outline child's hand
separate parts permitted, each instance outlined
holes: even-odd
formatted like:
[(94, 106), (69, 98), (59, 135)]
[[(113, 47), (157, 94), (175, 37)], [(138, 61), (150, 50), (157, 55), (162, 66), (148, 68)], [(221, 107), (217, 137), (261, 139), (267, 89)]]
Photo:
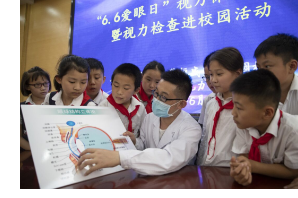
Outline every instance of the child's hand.
[(239, 156), (236, 161), (235, 157), (233, 157), (231, 158), (230, 167), (230, 174), (235, 180), (235, 181), (244, 186), (248, 185), (252, 182), (252, 178), (250, 166), (249, 160), (245, 161), (241, 158), (240, 157), (241, 161), (239, 160)]
[(136, 138), (134, 134), (135, 133), (133, 133), (129, 131), (125, 131), (127, 132), (123, 133), (123, 136), (129, 136), (134, 145), (136, 144)]
[(90, 148), (85, 150), (80, 154), (80, 158), (78, 162), (77, 167), (81, 170), (87, 166), (92, 166), (85, 174), (85, 176), (99, 169), (109, 167), (113, 167), (119, 165), (120, 165), (120, 159), (119, 152), (117, 151), (113, 151), (102, 149), (101, 149)]
[(292, 181), (291, 184), (288, 185), (283, 188), (292, 189), (298, 189), (298, 177)]

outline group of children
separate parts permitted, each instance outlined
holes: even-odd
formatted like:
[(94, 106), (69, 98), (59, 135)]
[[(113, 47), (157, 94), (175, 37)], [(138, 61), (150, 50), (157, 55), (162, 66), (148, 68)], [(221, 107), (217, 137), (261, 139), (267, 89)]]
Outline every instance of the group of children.
[[(92, 58), (85, 59), (74, 55), (64, 56), (58, 63), (57, 74), (54, 79), (55, 92), (48, 93), (51, 88), (51, 82), (48, 74), (39, 67), (35, 67), (24, 73), (21, 83), (22, 94), (30, 97), (22, 104), (30, 104), (88, 106), (102, 106), (115, 108), (127, 131), (123, 135), (130, 137), (138, 150), (112, 151), (101, 149), (87, 149), (81, 153), (77, 166), (80, 170), (89, 165), (93, 166), (85, 174), (89, 174), (98, 169), (120, 165), (126, 169), (133, 169), (139, 173), (147, 175), (160, 175), (176, 171), (186, 165), (215, 166), (230, 167), (230, 174), (239, 184), (246, 185), (251, 184), (252, 178), (251, 172), (279, 178), (292, 178), (298, 177), (298, 78), (294, 73), (297, 69), (298, 53), (298, 39), (292, 35), (278, 34), (268, 38), (259, 45), (255, 51), (254, 56), (257, 61), (258, 70), (243, 74), (243, 68), (244, 62), (241, 54), (236, 48), (228, 47), (213, 52), (207, 56), (204, 62), (204, 79), (213, 93), (206, 97), (204, 101), (201, 114), (198, 122), (183, 110), (192, 91), (191, 77), (179, 69), (166, 71), (161, 63), (153, 61), (146, 65), (142, 72), (138, 67), (130, 63), (123, 63), (115, 69), (111, 78), (112, 92), (109, 96), (100, 88), (105, 81), (104, 70), (101, 62)], [(30, 148), (21, 115), (21, 149), (29, 150)]]

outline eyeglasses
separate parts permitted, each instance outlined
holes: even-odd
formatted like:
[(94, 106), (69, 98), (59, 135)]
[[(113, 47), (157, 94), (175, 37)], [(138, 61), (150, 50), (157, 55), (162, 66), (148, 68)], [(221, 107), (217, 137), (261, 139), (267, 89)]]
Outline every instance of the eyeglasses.
[(163, 96), (158, 94), (155, 89), (154, 91), (153, 89), (152, 93), (155, 98), (159, 98), (160, 101), (165, 102), (168, 100), (185, 100), (183, 99), (169, 99)]
[(203, 76), (202, 78), (206, 83), (206, 81), (210, 81), (210, 76)]
[(41, 88), (42, 86), (46, 87), (50, 87), (49, 86), (50, 83), (48, 82), (44, 82), (46, 83), (39, 83), (33, 84), (29, 84), (27, 85), (31, 85), (35, 87), (36, 88)]

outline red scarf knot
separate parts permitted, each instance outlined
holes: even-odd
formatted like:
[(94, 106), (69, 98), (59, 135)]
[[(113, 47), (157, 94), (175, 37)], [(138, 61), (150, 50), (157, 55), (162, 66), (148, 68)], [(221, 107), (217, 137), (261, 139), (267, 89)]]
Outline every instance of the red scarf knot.
[(132, 125), (132, 119), (137, 113), (140, 105), (136, 105), (135, 109), (130, 113), (128, 111), (122, 104), (117, 104), (114, 99), (112, 95), (111, 93), (107, 98), (107, 99), (111, 105), (113, 105), (114, 108), (118, 110), (124, 115), (128, 118), (129, 122), (127, 131), (133, 132)]
[[(259, 145), (264, 145), (268, 143), (273, 136), (272, 134), (268, 133), (266, 133), (266, 134), (258, 139), (252, 136), (253, 141), (251, 145), (250, 151), (249, 152), (249, 156), (248, 158), (255, 161), (260, 162), (261, 162), (261, 156), (259, 148)], [(280, 109), (280, 117), (278, 123), (278, 128), (279, 130), (282, 115), (282, 111)]]
[(139, 94), (140, 96), (142, 101), (147, 102), (147, 105), (145, 107), (147, 114), (151, 113), (152, 111), (152, 103), (153, 95), (151, 95), (148, 99), (148, 97), (143, 88), (142, 83), (141, 84)]

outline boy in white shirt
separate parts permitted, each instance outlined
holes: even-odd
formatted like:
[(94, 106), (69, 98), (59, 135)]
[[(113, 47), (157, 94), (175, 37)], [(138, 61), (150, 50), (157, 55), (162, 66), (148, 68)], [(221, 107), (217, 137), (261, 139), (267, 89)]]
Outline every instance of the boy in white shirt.
[(115, 108), (122, 122), (126, 129), (129, 133), (133, 133), (137, 138), (139, 135), (139, 131), (145, 116), (146, 116), (146, 111), (144, 105), (136, 99), (133, 95), (139, 91), (142, 77), (140, 69), (136, 66), (132, 64), (128, 63), (124, 63), (117, 67), (114, 71), (112, 75), (112, 93), (104, 100), (99, 104), (99, 106)]
[(104, 76), (104, 68), (101, 62), (101, 61), (98, 60), (94, 58), (85, 58), (87, 61), (90, 67), (90, 73), (86, 90), (87, 93), (90, 97), (96, 104), (97, 105), (99, 105), (101, 101), (102, 101), (108, 97), (108, 94), (101, 89), (102, 85), (105, 81), (106, 80), (106, 76)]
[(256, 64), (259, 69), (267, 69), (271, 71), (278, 79), (280, 83), (281, 89), (281, 96), (278, 108), (284, 112), (294, 115), (298, 115), (298, 77), (293, 73), (297, 70), (298, 52), (298, 38), (292, 35), (284, 34), (277, 34), (270, 37), (262, 42), (257, 48), (254, 53), (254, 57), (256, 58)]
[[(149, 175), (160, 175), (176, 171), (180, 169), (184, 166), (193, 158), (197, 151), (199, 142), (201, 135), (201, 127), (189, 114), (182, 110), (187, 104), (187, 100), (192, 90), (191, 78), (186, 73), (179, 69), (175, 69), (164, 73), (154, 93), (154, 97), (152, 107), (153, 112), (147, 115), (142, 125), (140, 137), (136, 139), (133, 135), (127, 132), (123, 135), (129, 135), (136, 146), (138, 150), (113, 151), (101, 149), (87, 149), (82, 152), (78, 164), (79, 170), (90, 164), (96, 164), (85, 173), (87, 175), (96, 170), (101, 168), (112, 167), (119, 165), (126, 169), (133, 169), (140, 174)], [(88, 160), (92, 158), (94, 160)]]
[(293, 179), (298, 176), (298, 117), (284, 112), (278, 109), (278, 104), (280, 100), (281, 92), (280, 84), (278, 80), (271, 71), (264, 70), (257, 70), (245, 74), (241, 76), (233, 82), (230, 88), (233, 94), (234, 107), (232, 113), (234, 121), (239, 129), (236, 134), (232, 149), (235, 154), (242, 155), (236, 158), (232, 156), (230, 174), (239, 183), (246, 186), (252, 182), (252, 177), (251, 173), (256, 173), (278, 178)]

